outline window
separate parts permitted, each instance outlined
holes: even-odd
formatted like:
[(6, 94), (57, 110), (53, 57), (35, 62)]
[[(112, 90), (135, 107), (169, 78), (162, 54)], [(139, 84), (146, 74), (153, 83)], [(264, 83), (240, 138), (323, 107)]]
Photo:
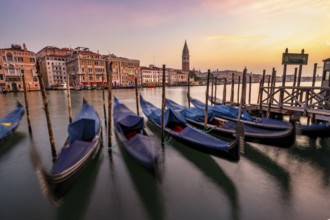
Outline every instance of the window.
[(330, 71), (326, 71), (324, 75), (324, 80), (329, 81), (330, 77)]
[(30, 62), (35, 62), (35, 58), (30, 58)]
[(4, 80), (3, 74), (0, 74), (0, 80)]
[(13, 61), (13, 55), (11, 53), (7, 53), (7, 61)]

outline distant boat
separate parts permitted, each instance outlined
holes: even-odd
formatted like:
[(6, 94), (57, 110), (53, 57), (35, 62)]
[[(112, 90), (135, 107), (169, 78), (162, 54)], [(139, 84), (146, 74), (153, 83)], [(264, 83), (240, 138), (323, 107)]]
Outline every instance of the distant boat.
[(145, 88), (156, 88), (156, 86), (154, 85), (147, 85), (149, 86), (145, 86)]
[(115, 97), (114, 100), (114, 105), (113, 116), (114, 120), (115, 130), (120, 142), (123, 146), (125, 150), (141, 164), (147, 168), (154, 171), (157, 167), (158, 159), (155, 137), (151, 133), (145, 126), (144, 122), (144, 118), (137, 115), (127, 108), (127, 106), (122, 103)]
[(51, 89), (56, 90), (66, 90), (67, 88), (67, 84), (66, 83), (62, 83), (60, 84), (53, 85), (49, 88)]
[(7, 94), (8, 91), (4, 88), (2, 88), (1, 92), (2, 90), (2, 94)]
[[(231, 160), (238, 161), (239, 159), (239, 147), (240, 141), (238, 136), (234, 141), (230, 142), (221, 140), (199, 130), (191, 126), (185, 121), (180, 114), (170, 109), (166, 109), (165, 112), (164, 126), (164, 130), (167, 134), (190, 147), (194, 148), (200, 151), (217, 156), (224, 157)], [(140, 95), (140, 104), (142, 109), (144, 113), (152, 124), (156, 126), (158, 131), (161, 127), (161, 110), (145, 100)]]
[[(285, 130), (272, 130), (258, 127), (251, 125), (244, 124), (244, 137), (246, 141), (260, 143), (274, 146), (285, 147), (289, 147), (293, 145), (295, 141), (295, 126), (292, 126)], [(180, 113), (182, 117), (184, 117), (188, 123), (200, 128), (204, 128), (205, 110), (194, 108), (188, 108), (180, 105), (171, 100), (166, 99), (166, 106)], [(232, 138), (236, 136), (236, 130), (237, 122), (225, 120), (214, 117), (213, 111), (211, 109), (208, 113), (208, 122), (207, 126), (211, 133), (214, 133), (223, 136)]]
[(92, 90), (93, 89), (91, 85), (89, 84), (85, 85), (84, 85), (83, 89), (86, 90)]
[(23, 116), (25, 111), (22, 105), (18, 102), (17, 101), (17, 105), (15, 109), (5, 116), (1, 118), (0, 119), (0, 143), (4, 141), (7, 137), (14, 133), (14, 132), (17, 128), (18, 127)]
[(92, 106), (84, 100), (81, 109), (77, 116), (69, 126), (68, 129), (68, 136), (63, 146), (61, 151), (53, 165), (50, 172), (47, 172), (43, 167), (40, 159), (36, 151), (32, 151), (32, 156), (34, 165), (38, 174), (38, 179), (46, 189), (46, 195), (52, 198), (53, 202), (57, 203), (60, 198), (58, 194), (63, 188), (66, 189), (75, 179), (79, 175), (83, 169), (96, 155), (100, 148), (102, 141), (101, 128), (101, 124), (99, 116)]

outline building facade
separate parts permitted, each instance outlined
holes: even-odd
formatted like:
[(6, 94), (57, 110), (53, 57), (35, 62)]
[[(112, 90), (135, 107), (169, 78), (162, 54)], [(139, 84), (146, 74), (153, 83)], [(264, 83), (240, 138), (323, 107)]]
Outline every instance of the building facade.
[[(40, 87), (36, 72), (35, 63), (36, 65), (36, 54), (30, 51), (28, 51), (24, 43), (23, 46), (16, 44), (12, 44), (10, 48), (6, 48), (0, 49), (0, 54), (2, 58), (2, 63), (4, 71), (1, 72), (4, 73), (5, 86), (8, 91), (24, 91), (23, 82), (23, 75), (25, 78), (25, 85), (27, 90), (40, 90)], [(3, 80), (1, 80), (2, 84), (3, 86)]]
[(56, 47), (48, 46), (41, 50), (37, 53), (37, 57), (40, 64), (40, 70), (43, 74), (43, 79), (46, 88), (58, 88), (62, 87), (62, 88), (66, 87), (67, 81), (67, 70), (66, 65), (67, 57), (74, 51), (71, 49), (67, 48), (63, 48), (61, 49)]
[(140, 61), (138, 60), (131, 59), (120, 57), (115, 56), (117, 55), (111, 54), (104, 57), (106, 62), (107, 67), (108, 65), (109, 67), (111, 62), (112, 64), (112, 71), (111, 69), (112, 77), (112, 82), (114, 87), (133, 87), (135, 84), (135, 77), (137, 77), (137, 82), (139, 86), (141, 84), (140, 65)]
[(189, 72), (190, 68), (190, 63), (189, 58), (190, 60), (189, 52), (186, 40), (185, 42), (182, 54), (182, 70), (188, 72)]
[(66, 69), (68, 72), (70, 79), (70, 85), (73, 86), (80, 85), (91, 86), (102, 85), (102, 77), (105, 83), (107, 82), (106, 75), (106, 71), (105, 61), (102, 55), (93, 52), (88, 49), (90, 48), (81, 47), (77, 47), (68, 55), (66, 63)]
[(5, 73), (4, 66), (3, 58), (4, 57), (0, 56), (0, 92), (3, 91), (7, 90), (6, 89)]
[[(149, 67), (141, 67), (141, 73), (142, 81), (142, 85), (147, 87), (150, 86), (160, 86), (162, 85), (162, 81), (163, 69), (155, 66), (153, 65), (149, 65)], [(169, 75), (169, 69), (166, 69), (165, 72), (165, 83), (167, 83), (168, 85)]]
[[(188, 83), (188, 72), (180, 70), (178, 70), (169, 68), (166, 70), (168, 73), (168, 84), (171, 85), (187, 85)], [(192, 77), (191, 79), (191, 83), (193, 81)]]

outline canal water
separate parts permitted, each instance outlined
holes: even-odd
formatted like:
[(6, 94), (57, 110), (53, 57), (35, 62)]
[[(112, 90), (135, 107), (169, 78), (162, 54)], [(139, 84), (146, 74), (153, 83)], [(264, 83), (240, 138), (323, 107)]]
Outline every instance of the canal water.
[[(163, 149), (159, 143), (159, 150), (163, 163), (159, 178), (154, 176), (142, 167), (117, 144), (116, 136), (113, 134), (113, 149), (108, 151), (106, 134), (103, 138), (104, 145), (99, 154), (72, 186), (63, 199), (61, 206), (57, 207), (45, 197), (40, 187), (37, 176), (32, 164), (30, 155), (31, 149), (37, 149), (46, 171), (52, 167), (51, 153), (41, 95), (38, 91), (27, 94), (30, 110), (33, 134), (29, 135), (25, 115), (15, 134), (0, 146), (0, 220), (27, 219), (57, 219), (62, 220), (71, 219), (129, 219), (140, 220), (153, 219), (166, 220), (187, 219), (191, 220), (234, 219), (286, 219), (291, 220), (330, 219), (330, 139), (310, 139), (299, 135), (295, 145), (290, 148), (279, 148), (249, 143), (245, 143), (245, 153), (237, 164), (223, 159), (198, 152), (173, 140), (166, 144)], [(67, 135), (68, 120), (66, 91), (47, 91), (56, 148), (58, 153)], [(72, 99), (73, 117), (77, 114), (82, 104), (83, 97), (94, 106), (104, 122), (101, 89), (90, 91), (71, 91)], [(14, 108), (17, 100), (24, 104), (23, 93), (0, 94), (0, 116), (3, 116)], [(168, 87), (166, 91), (167, 96), (180, 104), (187, 104), (186, 87)], [(121, 99), (128, 107), (135, 110), (135, 90), (115, 90), (114, 95)], [(140, 91), (144, 98), (157, 106), (161, 105), (161, 88), (148, 88)], [(191, 95), (201, 100), (205, 99), (205, 87), (191, 87)], [(150, 127), (156, 134), (155, 138), (160, 143), (158, 131)], [(256, 100), (256, 94), (251, 97)], [(222, 95), (219, 88), (218, 95)]]

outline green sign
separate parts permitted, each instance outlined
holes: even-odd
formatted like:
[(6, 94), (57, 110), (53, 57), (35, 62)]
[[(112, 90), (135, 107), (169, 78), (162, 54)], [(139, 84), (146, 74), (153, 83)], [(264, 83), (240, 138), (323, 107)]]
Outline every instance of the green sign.
[(287, 53), (283, 53), (282, 60), (282, 64), (295, 65), (307, 65), (308, 59), (308, 54), (303, 54)]

